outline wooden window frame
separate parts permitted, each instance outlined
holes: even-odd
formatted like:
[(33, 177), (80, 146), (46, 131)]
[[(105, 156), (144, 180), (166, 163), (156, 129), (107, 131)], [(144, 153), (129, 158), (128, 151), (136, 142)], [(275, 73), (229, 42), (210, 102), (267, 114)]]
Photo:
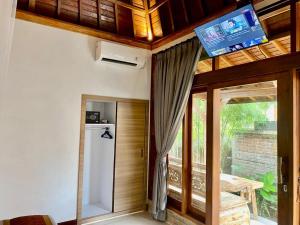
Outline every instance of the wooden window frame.
[[(219, 92), (215, 91), (217, 86), (221, 87), (225, 84), (232, 86), (241, 84), (243, 80), (247, 83), (261, 82), (269, 79), (276, 74), (286, 71), (286, 76), (282, 82), (290, 88), (287, 102), (284, 103), (288, 110), (289, 126), (286, 131), (290, 133), (292, 141), (289, 147), (294, 150), (288, 153), (292, 160), (289, 164), (289, 172), (292, 176), (288, 185), (294, 189), (290, 193), (288, 202), (289, 210), (284, 212), (289, 219), (287, 223), (291, 225), (300, 225), (300, 210), (299, 201), (297, 204), (297, 195), (298, 179), (300, 176), (300, 90), (300, 24), (299, 20), (300, 12), (300, 2), (295, 0), (291, 0), (291, 52), (290, 54), (227, 68), (219, 69), (220, 61), (219, 57), (213, 58), (212, 71), (196, 75), (193, 84), (184, 120), (183, 131), (183, 166), (182, 177), (183, 197), (181, 206), (181, 210), (175, 209), (171, 200), (167, 206), (183, 216), (194, 219), (202, 224), (211, 225), (219, 225), (219, 200), (219, 183), (219, 165), (212, 162), (218, 162), (220, 155), (218, 151), (218, 145), (219, 141), (215, 134), (215, 129), (219, 129), (218, 125), (215, 120), (219, 112), (218, 106), (214, 100), (218, 98)], [(191, 154), (192, 100), (192, 94), (206, 91), (208, 95), (207, 106), (207, 157), (206, 161), (207, 169), (207, 185), (206, 202), (207, 202), (205, 214), (196, 210), (191, 207), (191, 162), (192, 158)], [(280, 79), (285, 75), (275, 76), (276, 80)], [(151, 104), (153, 104), (153, 95), (152, 98)], [(278, 221), (284, 224), (285, 221)], [(212, 177), (217, 174), (217, 178)]]
[[(289, 131), (293, 133), (293, 146), (289, 148), (294, 148), (294, 152), (290, 155), (293, 160), (290, 166), (290, 172), (294, 177), (289, 186), (295, 190), (290, 194), (289, 206), (291, 207), (288, 212), (285, 212), (292, 221), (288, 224), (298, 225), (299, 218), (299, 204), (295, 204), (296, 192), (295, 194), (296, 183), (296, 179), (299, 175), (298, 169), (299, 167), (299, 144), (300, 140), (296, 134), (299, 134), (299, 127), (294, 124), (299, 124), (300, 92), (300, 80), (299, 76), (300, 66), (300, 52), (264, 60), (233, 67), (208, 72), (195, 77), (192, 89), (183, 123), (183, 167), (182, 174), (183, 186), (181, 208), (177, 207), (171, 200), (167, 206), (171, 209), (176, 209), (175, 211), (186, 217), (195, 219), (195, 220), (208, 225), (215, 225), (219, 223), (219, 206), (219, 198), (220, 192), (219, 171), (220, 164), (213, 163), (219, 161), (220, 155), (218, 149), (219, 141), (215, 134), (219, 127), (216, 120), (219, 112), (218, 107), (215, 103), (219, 93), (215, 90), (227, 86), (233, 86), (266, 81), (271, 80), (280, 80), (291, 87), (289, 99), (285, 104), (294, 116), (290, 121)], [(191, 144), (192, 108), (192, 99), (193, 93), (207, 92), (207, 156), (206, 160), (207, 184), (207, 190), (206, 203), (206, 213), (201, 212), (191, 207), (191, 174), (192, 170), (191, 166), (192, 154)], [(218, 178), (211, 179), (213, 176)]]

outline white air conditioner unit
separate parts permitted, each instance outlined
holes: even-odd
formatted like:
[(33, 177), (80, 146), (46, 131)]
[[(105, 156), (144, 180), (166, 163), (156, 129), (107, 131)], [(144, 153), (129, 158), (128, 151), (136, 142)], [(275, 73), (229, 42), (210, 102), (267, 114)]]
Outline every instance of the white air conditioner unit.
[(96, 54), (96, 60), (97, 62), (106, 63), (112, 63), (126, 66), (138, 69), (142, 69), (145, 65), (146, 57), (143, 50), (137, 48), (116, 44), (109, 42), (103, 41), (99, 41), (98, 43), (97, 41)]

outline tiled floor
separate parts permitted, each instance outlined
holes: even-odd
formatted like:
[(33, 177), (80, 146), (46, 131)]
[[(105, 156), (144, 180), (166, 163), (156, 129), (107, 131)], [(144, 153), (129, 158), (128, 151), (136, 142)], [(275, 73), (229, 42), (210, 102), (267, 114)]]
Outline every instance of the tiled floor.
[(104, 215), (110, 213), (109, 211), (105, 210), (103, 206), (99, 203), (93, 203), (95, 204), (84, 205), (82, 211), (83, 218), (86, 218), (100, 215)]
[(96, 223), (93, 225), (162, 225), (167, 223), (162, 223), (154, 221), (147, 213), (137, 213), (139, 214), (135, 214), (127, 216), (122, 217), (115, 219), (105, 221)]

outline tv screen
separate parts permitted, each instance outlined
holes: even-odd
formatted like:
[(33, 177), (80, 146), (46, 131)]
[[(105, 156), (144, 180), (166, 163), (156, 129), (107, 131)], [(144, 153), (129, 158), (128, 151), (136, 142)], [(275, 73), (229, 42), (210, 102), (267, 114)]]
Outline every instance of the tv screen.
[(201, 42), (209, 56), (212, 57), (228, 53), (247, 48), (253, 46), (268, 42), (266, 35), (257, 17), (253, 6), (249, 4), (224, 16), (198, 27), (195, 30), (196, 33)]

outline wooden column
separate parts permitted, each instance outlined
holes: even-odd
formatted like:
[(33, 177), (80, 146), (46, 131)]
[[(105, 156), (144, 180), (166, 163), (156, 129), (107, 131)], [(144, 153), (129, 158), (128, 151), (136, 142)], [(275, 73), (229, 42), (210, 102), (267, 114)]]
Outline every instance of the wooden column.
[(191, 145), (192, 121), (192, 95), (190, 95), (185, 115), (183, 122), (183, 154), (182, 183), (183, 184), (182, 191), (182, 200), (183, 198), (182, 205), (182, 214), (187, 214), (191, 201), (191, 194), (192, 186), (191, 188), (192, 180), (192, 160)]
[[(299, 152), (300, 144), (300, 140), (299, 136), (300, 132), (300, 114), (299, 110), (300, 104), (300, 73), (293, 69), (292, 80), (292, 84), (290, 90), (293, 90), (292, 98), (293, 104), (293, 130), (293, 159), (292, 166), (290, 169), (290, 174), (292, 171), (293, 175), (292, 181), (290, 185), (293, 190), (293, 192), (290, 198), (291, 199), (290, 204), (293, 204), (292, 213), (292, 224), (296, 225), (300, 224), (300, 220), (299, 216), (300, 212), (299, 200), (300, 198), (299, 194), (300, 184), (300, 156)], [(292, 0), (291, 7), (291, 53), (295, 52), (300, 51), (300, 3), (295, 0)]]
[[(300, 72), (294, 69), (291, 74), (292, 78), (293, 86), (292, 84), (293, 96), (293, 100), (292, 98), (293, 104), (293, 143), (293, 166), (292, 168), (294, 173), (293, 180), (293, 224), (295, 225), (299, 225), (300, 223), (300, 192), (299, 194), (300, 186), (300, 151)], [(300, 49), (296, 50), (299, 51)], [(300, 13), (299, 10), (298, 13)]]
[(219, 221), (220, 197), (220, 105), (220, 90), (215, 90), (212, 88), (208, 88), (207, 105), (207, 153), (206, 160), (207, 164), (206, 178), (206, 225), (219, 225)]
[(300, 2), (295, 1), (297, 0), (292, 0), (291, 7), (291, 52), (293, 52), (300, 51)]

